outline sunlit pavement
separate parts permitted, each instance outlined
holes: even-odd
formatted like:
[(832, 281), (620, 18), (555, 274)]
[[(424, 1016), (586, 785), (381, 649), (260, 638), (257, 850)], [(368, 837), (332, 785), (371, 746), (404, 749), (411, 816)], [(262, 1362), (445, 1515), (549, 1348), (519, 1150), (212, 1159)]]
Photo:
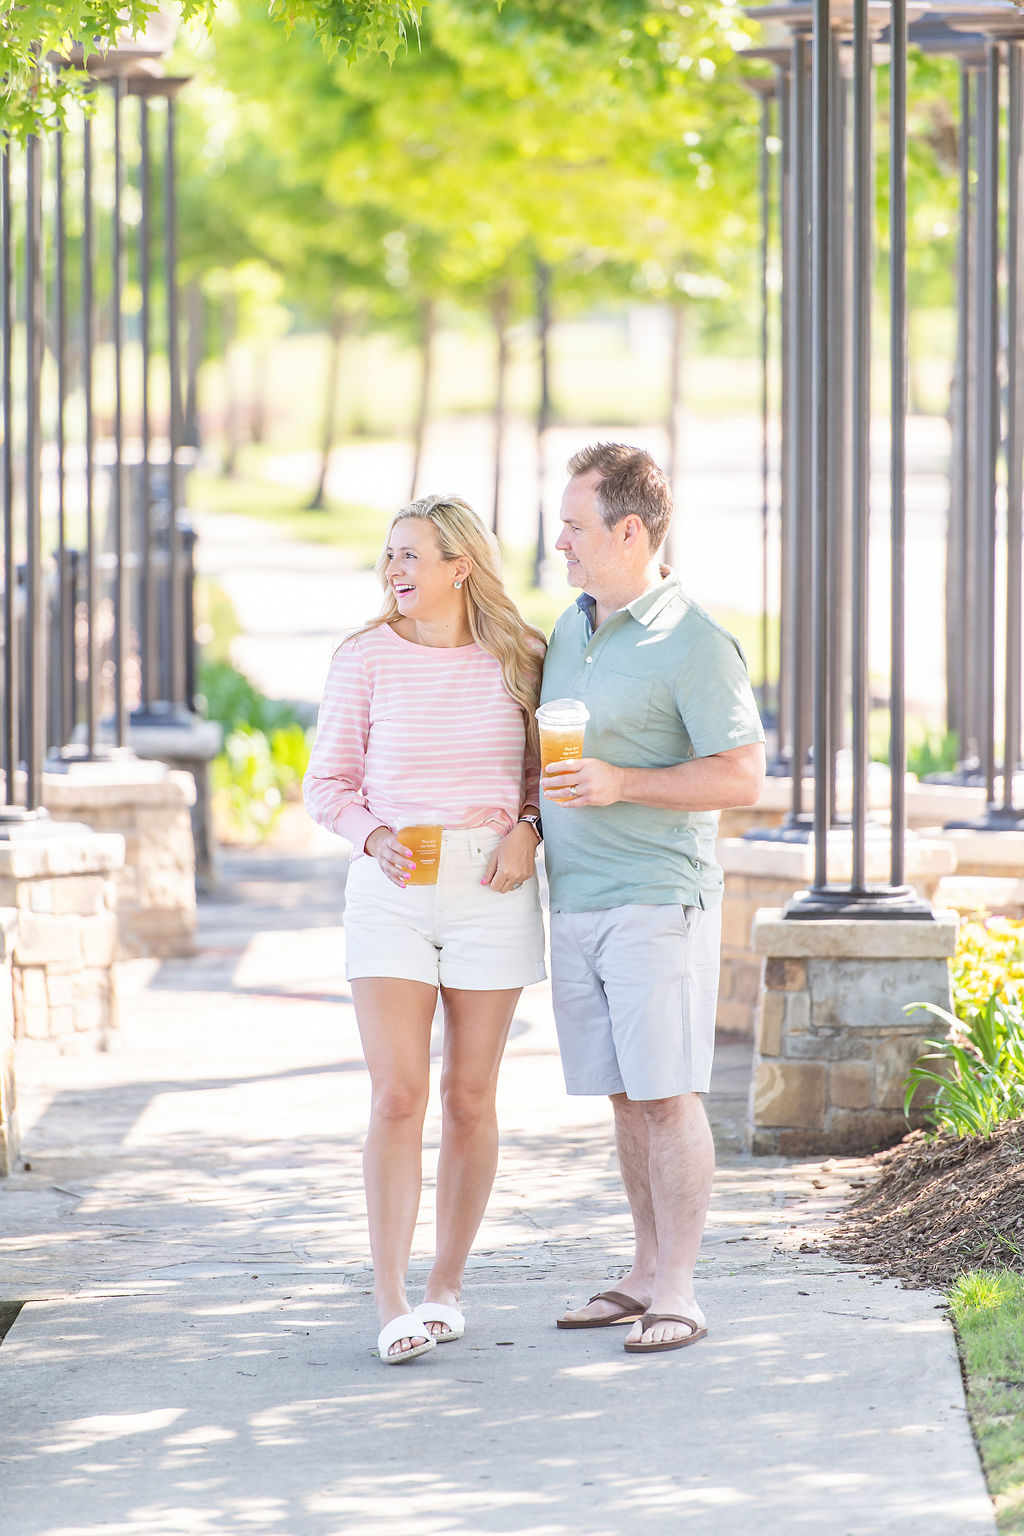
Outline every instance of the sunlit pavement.
[[(624, 1268), (630, 1242), (603, 1102), (564, 1096), (545, 984), (524, 993), (502, 1075), (502, 1168), (467, 1280), (465, 1339), (397, 1369), (377, 1361), (359, 1163), (368, 1089), (343, 970), (341, 846), (317, 834), (306, 848), (229, 855), (220, 892), (202, 904), (199, 953), (190, 960), (132, 963), (121, 977), (123, 1039), (114, 1053), (64, 1058), (25, 1051), (19, 1079), (29, 1169), (0, 1184), (0, 1301), (26, 1301), (0, 1350), (5, 1429), (0, 1444), (0, 1524), (5, 1536), (235, 1536), (392, 1536), (512, 1532), (543, 1536), (625, 1536), (633, 1531), (766, 1536), (962, 1536), (996, 1530), (966, 1418), (953, 1338), (935, 1293), (903, 1290), (840, 1266), (816, 1251), (816, 1237), (856, 1169), (749, 1159), (738, 1150), (748, 1058), (744, 1044), (724, 1041), (711, 1102), (721, 1162), (699, 1278), (711, 1335), (695, 1348), (644, 1359), (623, 1353), (624, 1330), (559, 1333), (553, 1319)], [(415, 1300), (431, 1246), (433, 1157), (438, 1133), (436, 1086), (428, 1126), (427, 1181), (412, 1273)]]

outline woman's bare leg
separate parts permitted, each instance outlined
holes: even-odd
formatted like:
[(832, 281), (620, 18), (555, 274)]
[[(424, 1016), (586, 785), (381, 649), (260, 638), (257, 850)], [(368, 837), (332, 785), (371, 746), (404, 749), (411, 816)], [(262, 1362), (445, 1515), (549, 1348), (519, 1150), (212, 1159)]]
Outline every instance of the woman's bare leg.
[[(363, 1170), (374, 1275), (374, 1292), (381, 1325), (410, 1310), (406, 1294), (406, 1277), (420, 1198), (422, 1175), (422, 1131), (429, 1090), (429, 1048), (431, 1023), (436, 1003), (436, 989), (424, 983), (392, 978), (358, 978), (351, 983), (360, 1035), (372, 1086), (371, 1114), (363, 1156)], [(423, 1342), (425, 1333), (398, 1341), (389, 1352), (395, 1355)]]
[[(445, 1013), (444, 1053), (441, 1079), (442, 1131), (437, 1180), (437, 1240), (435, 1261), (427, 1281), (425, 1299), (454, 1306), (459, 1302), (465, 1264), (489, 1198), (497, 1165), (498, 1135), (495, 1101), (498, 1071), (521, 989), (474, 991), (441, 987)], [(444, 1332), (444, 1324), (432, 1323), (429, 1330), (436, 1335)]]

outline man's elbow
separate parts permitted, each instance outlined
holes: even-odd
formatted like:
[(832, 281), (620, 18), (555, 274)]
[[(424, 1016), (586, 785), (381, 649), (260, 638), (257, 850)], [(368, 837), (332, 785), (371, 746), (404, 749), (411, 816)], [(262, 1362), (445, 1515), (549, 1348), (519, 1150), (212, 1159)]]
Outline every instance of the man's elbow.
[(763, 791), (766, 773), (766, 764), (764, 747), (759, 744), (756, 750), (734, 763), (734, 775), (731, 787), (732, 793), (727, 806), (722, 809), (751, 807), (757, 803)]

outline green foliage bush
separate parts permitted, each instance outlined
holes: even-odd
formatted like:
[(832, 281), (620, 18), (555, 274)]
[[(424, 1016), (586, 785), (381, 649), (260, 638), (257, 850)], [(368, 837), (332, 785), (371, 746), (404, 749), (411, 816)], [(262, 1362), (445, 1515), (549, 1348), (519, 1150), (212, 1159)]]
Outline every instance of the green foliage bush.
[(210, 718), (218, 721), (224, 729), (224, 748), (211, 766), (215, 810), (227, 835), (250, 840), (261, 840), (270, 832), (288, 802), (300, 799), (302, 778), (309, 760), (310, 734), (290, 704), (269, 700), (239, 671), (229, 663), (205, 661), (200, 672), (200, 684)]
[(1024, 1116), (1024, 924), (1003, 917), (962, 923), (952, 967), (954, 1014), (930, 1004), (921, 1005), (948, 1025), (945, 1037), (927, 1042), (928, 1050), (915, 1064), (905, 1083), (904, 1109), (907, 1113), (917, 1088), (932, 1084), (936, 1092), (927, 1112), (931, 1125), (956, 1135), (990, 1136), (998, 1124)]

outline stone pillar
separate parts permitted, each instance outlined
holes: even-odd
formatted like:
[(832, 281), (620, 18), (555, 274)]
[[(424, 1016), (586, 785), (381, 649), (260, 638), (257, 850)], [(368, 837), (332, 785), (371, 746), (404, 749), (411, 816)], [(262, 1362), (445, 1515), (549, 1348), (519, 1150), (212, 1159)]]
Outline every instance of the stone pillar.
[(16, 1106), (14, 1038), (15, 1030), (12, 971), (13, 934), (17, 923), (17, 911), (11, 908), (0, 908), (0, 1176), (8, 1176), (16, 1165), (19, 1153), (19, 1141)]
[(196, 922), (195, 866), (191, 814), (196, 789), (191, 775), (170, 769), (160, 762), (119, 759), (103, 762), (72, 762), (64, 772), (43, 774), (43, 802), (56, 822), (83, 822), (99, 833), (117, 833), (125, 840), (125, 863), (117, 874), (118, 958), (185, 955), (193, 953)]
[(905, 1078), (928, 1038), (944, 1031), (943, 1023), (921, 1009), (905, 1014), (904, 1006), (922, 1002), (951, 1007), (948, 959), (954, 951), (958, 924), (954, 913), (936, 912), (934, 921), (892, 920), (785, 920), (779, 908), (759, 911), (753, 926), (753, 949), (763, 960), (763, 987), (759, 1006), (748, 1119), (750, 1145), (753, 1153), (804, 1156), (866, 1153), (897, 1142), (909, 1128), (902, 1109)]
[(213, 831), (210, 764), (221, 749), (224, 732), (218, 723), (193, 714), (170, 717), (166, 723), (130, 724), (127, 744), (142, 759), (155, 760), (191, 775), (196, 786), (191, 815), (195, 881), (201, 891), (208, 891), (217, 884), (216, 842)]
[[(716, 851), (725, 875), (722, 939), (722, 961), (717, 1023), (720, 1031), (750, 1036), (754, 1031), (755, 1013), (761, 986), (761, 959), (751, 945), (751, 932), (756, 913), (762, 908), (784, 907), (793, 894), (809, 886), (814, 870), (813, 843), (793, 843), (738, 839), (720, 839)], [(956, 855), (944, 835), (934, 839), (908, 838), (906, 846), (907, 877), (923, 897), (932, 901), (939, 879), (954, 870)], [(829, 880), (841, 884), (850, 882), (853, 843), (849, 833), (838, 830), (829, 833), (828, 866)], [(887, 833), (867, 842), (868, 879), (883, 883), (888, 877), (889, 846)]]
[(28, 836), (0, 843), (0, 906), (15, 908), (17, 920), (12, 933), (14, 1036), (55, 1042), (62, 1051), (74, 1050), (85, 1044), (106, 1047), (117, 1024), (113, 969), (117, 949), (116, 874), (124, 865), (124, 840), (121, 836), (93, 834), (89, 829), (36, 825)]

